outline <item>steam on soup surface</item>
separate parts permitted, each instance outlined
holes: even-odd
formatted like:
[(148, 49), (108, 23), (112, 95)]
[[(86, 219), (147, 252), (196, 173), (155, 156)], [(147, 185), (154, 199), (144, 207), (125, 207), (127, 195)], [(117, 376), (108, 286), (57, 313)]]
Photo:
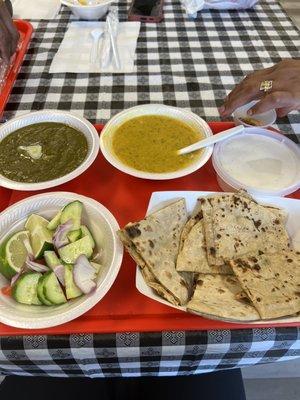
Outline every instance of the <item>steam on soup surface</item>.
[(203, 133), (176, 119), (159, 115), (146, 115), (131, 119), (118, 126), (113, 134), (112, 147), (115, 154), (123, 163), (137, 170), (154, 173), (173, 172), (185, 168), (194, 162), (195, 158), (199, 158), (203, 150), (198, 151), (185, 155), (177, 155), (176, 152), (180, 149), (196, 142), (205, 137)]

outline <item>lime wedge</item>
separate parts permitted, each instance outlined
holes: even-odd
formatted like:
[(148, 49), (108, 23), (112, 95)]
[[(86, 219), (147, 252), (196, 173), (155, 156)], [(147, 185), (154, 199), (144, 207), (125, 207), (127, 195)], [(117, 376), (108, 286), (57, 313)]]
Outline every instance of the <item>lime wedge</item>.
[(29, 231), (21, 231), (14, 234), (5, 242), (1, 245), (0, 250), (0, 272), (8, 279), (12, 278), (15, 274), (19, 272), (21, 268), (24, 264), (27, 257), (28, 252), (24, 244), (24, 240), (29, 240)]
[(53, 249), (52, 238), (52, 234), (47, 228), (49, 221), (42, 217), (32, 213), (26, 222), (25, 227), (30, 233), (32, 247), (35, 259), (38, 259), (42, 257), (45, 251)]

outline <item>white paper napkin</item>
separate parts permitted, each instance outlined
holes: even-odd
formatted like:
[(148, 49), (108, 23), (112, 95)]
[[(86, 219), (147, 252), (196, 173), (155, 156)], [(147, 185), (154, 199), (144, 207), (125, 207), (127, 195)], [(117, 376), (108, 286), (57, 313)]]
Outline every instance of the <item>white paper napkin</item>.
[[(93, 42), (91, 31), (95, 29), (104, 29), (105, 22), (73, 22), (67, 31), (58, 51), (54, 57), (50, 69), (49, 73), (62, 73), (66, 72), (81, 73), (97, 73), (101, 72), (112, 73), (131, 73), (136, 71), (136, 66), (134, 65), (137, 40), (140, 28), (140, 22), (120, 22), (117, 39), (117, 43), (121, 64), (121, 68), (117, 71), (114, 65), (113, 58), (111, 58), (111, 63), (105, 68), (101, 67), (100, 59), (95, 63), (91, 63), (90, 58)], [(103, 39), (103, 35), (99, 41), (99, 58), (101, 55), (101, 48)]]
[(13, 12), (14, 18), (25, 19), (44, 19), (48, 20), (55, 19), (58, 14), (61, 7), (61, 3), (60, 0), (13, 0), (12, 2), (13, 8)]

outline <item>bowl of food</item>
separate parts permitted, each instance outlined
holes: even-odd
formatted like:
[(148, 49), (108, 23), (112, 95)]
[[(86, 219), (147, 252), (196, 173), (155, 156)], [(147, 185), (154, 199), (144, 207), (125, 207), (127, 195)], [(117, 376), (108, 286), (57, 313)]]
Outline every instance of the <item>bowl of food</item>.
[(185, 176), (199, 169), (208, 161), (212, 154), (213, 146), (185, 155), (178, 155), (176, 151), (180, 149), (212, 135), (211, 129), (203, 119), (190, 111), (160, 104), (146, 104), (127, 109), (114, 116), (105, 126), (100, 137), (100, 148), (108, 162), (121, 171), (133, 176), (145, 179), (162, 180), (173, 179)]
[(257, 102), (259, 101), (255, 100), (240, 107), (234, 111), (233, 116), (234, 122), (238, 125), (243, 125), (247, 127), (254, 127), (256, 126), (261, 128), (270, 126), (274, 124), (276, 120), (277, 116), (275, 109), (273, 109), (263, 113), (251, 115), (251, 116), (247, 114), (248, 110), (254, 106)]
[(109, 6), (114, 0), (61, 0), (61, 3), (69, 8), (74, 15), (80, 19), (87, 20), (98, 20), (106, 15), (108, 11)]
[(0, 218), (0, 322), (15, 327), (33, 329), (51, 327), (67, 322), (83, 314), (100, 301), (109, 290), (116, 278), (122, 261), (123, 248), (116, 235), (119, 226), (112, 214), (102, 205), (94, 200), (74, 193), (60, 192), (53, 192), (33, 196), (19, 202), (5, 210)]
[(31, 113), (15, 118), (0, 126), (0, 185), (14, 190), (42, 190), (62, 184), (71, 180), (83, 173), (94, 161), (99, 151), (99, 140), (97, 131), (91, 123), (84, 119), (67, 112), (51, 110), (44, 110)]
[(224, 191), (237, 191), (240, 189), (245, 189), (250, 193), (262, 195), (275, 196), (285, 196), (299, 189), (300, 185), (300, 149), (294, 142), (282, 134), (265, 129), (257, 128), (245, 128), (243, 133), (232, 137), (217, 144), (215, 147), (212, 159), (213, 165), (217, 175), (217, 179), (220, 186)]

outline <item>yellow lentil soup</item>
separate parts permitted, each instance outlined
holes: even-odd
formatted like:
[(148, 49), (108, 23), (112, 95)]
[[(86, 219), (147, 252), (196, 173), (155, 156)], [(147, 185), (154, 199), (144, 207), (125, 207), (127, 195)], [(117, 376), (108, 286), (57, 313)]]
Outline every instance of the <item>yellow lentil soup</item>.
[(199, 158), (203, 150), (198, 151), (185, 155), (177, 155), (177, 150), (194, 143), (204, 138), (204, 134), (184, 123), (176, 119), (159, 115), (144, 115), (129, 120), (117, 127), (113, 135), (112, 142), (112, 149), (121, 162), (137, 170), (154, 173), (160, 173), (177, 171), (187, 167), (195, 161), (195, 158)]

